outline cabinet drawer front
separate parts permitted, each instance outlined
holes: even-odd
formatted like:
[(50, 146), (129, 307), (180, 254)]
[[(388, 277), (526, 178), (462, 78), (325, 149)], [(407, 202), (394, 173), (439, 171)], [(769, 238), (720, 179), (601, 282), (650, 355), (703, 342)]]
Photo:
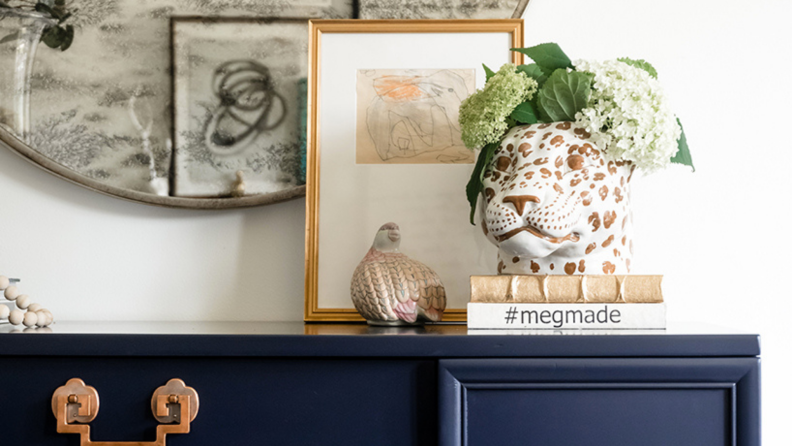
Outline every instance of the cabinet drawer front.
[(570, 446), (759, 446), (759, 364), (757, 358), (679, 358), (615, 359), (510, 359), (488, 360), (441, 360), (439, 368), (440, 444), (444, 446), (515, 445)]
[(0, 357), (0, 382), (4, 383), (0, 396), (1, 445), (51, 446), (80, 444), (77, 435), (56, 434), (56, 421), (51, 409), (51, 395), (70, 378), (78, 377), (97, 390), (101, 403), (98, 415), (91, 425), (91, 438), (96, 441), (154, 441), (156, 424), (151, 411), (152, 392), (172, 378), (180, 378), (197, 391), (200, 399), (200, 410), (188, 434), (169, 436), (166, 444), (200, 446), (239, 445), (437, 445), (436, 362), (431, 360), (226, 358), (220, 357), (193, 358), (111, 357)]

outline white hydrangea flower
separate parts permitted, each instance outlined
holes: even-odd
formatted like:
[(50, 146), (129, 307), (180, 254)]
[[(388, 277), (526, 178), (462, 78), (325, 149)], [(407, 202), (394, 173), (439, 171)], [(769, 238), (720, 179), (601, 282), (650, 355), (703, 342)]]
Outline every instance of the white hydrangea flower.
[(592, 89), (587, 108), (576, 114), (577, 125), (583, 127), (592, 134), (591, 138), (604, 153), (608, 159), (631, 161), (646, 172), (652, 172), (666, 167), (678, 150), (678, 140), (681, 134), (681, 129), (668, 104), (659, 82), (643, 70), (620, 61), (612, 60), (601, 62), (580, 60), (574, 63), (576, 70), (593, 74)]

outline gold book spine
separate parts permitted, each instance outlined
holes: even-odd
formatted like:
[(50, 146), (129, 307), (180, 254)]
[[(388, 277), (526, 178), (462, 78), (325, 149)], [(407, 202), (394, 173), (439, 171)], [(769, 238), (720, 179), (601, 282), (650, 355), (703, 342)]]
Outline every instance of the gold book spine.
[(552, 275), (502, 275), (500, 276), (471, 276), (471, 302), (476, 303), (663, 303), (662, 275), (576, 275), (572, 276)]

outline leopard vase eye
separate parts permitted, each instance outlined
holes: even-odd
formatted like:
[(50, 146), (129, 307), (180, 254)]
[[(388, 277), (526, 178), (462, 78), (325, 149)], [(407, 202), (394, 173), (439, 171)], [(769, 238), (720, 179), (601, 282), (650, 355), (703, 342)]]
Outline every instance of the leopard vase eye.
[(478, 214), (478, 221), (486, 237), (499, 248), (498, 273), (503, 274), (624, 274), (630, 272), (632, 253), (632, 220), (629, 203), (630, 182), (634, 168), (631, 163), (611, 160), (591, 140), (588, 132), (570, 122), (556, 122), (513, 127), (503, 138), (484, 177), (483, 199)]

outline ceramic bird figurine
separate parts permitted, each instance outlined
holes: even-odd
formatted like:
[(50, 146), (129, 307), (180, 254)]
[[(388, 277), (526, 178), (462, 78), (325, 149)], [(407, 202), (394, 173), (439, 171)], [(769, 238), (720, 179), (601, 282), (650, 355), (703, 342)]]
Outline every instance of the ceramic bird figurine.
[(446, 295), (444, 287), (439, 277), (431, 268), (402, 254), (399, 250), (401, 238), (399, 226), (394, 223), (387, 223), (380, 228), (376, 235), (372, 246), (353, 274), (351, 285), (351, 297), (358, 312), (372, 325), (410, 325), (428, 321), (436, 322), (441, 320), (446, 304)]

